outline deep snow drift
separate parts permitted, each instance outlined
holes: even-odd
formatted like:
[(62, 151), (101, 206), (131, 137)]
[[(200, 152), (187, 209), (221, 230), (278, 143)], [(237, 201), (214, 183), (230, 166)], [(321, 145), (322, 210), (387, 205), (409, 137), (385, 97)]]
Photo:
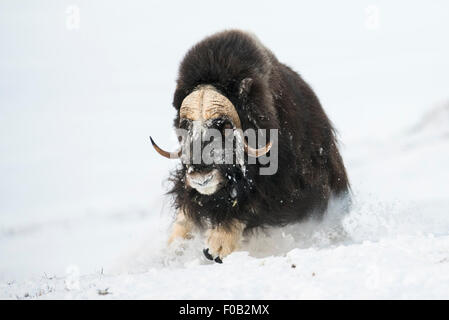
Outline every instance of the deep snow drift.
[[(344, 148), (344, 154), (353, 183), (354, 205), (349, 214), (340, 215), (338, 199), (334, 200), (323, 222), (311, 221), (286, 227), (265, 230), (244, 241), (242, 248), (225, 259), (222, 265), (209, 262), (202, 255), (202, 240), (200, 236), (188, 241), (183, 241), (173, 248), (166, 248), (165, 244), (170, 217), (168, 204), (159, 216), (147, 212), (120, 214), (109, 216), (88, 216), (81, 220), (50, 221), (46, 224), (2, 233), (2, 250), (29, 247), (31, 242), (40, 241), (35, 246), (40, 248), (34, 255), (37, 260), (43, 256), (42, 248), (54, 248), (55, 244), (50, 244), (50, 239), (69, 232), (72, 243), (65, 245), (67, 250), (88, 250), (89, 245), (98, 246), (99, 241), (111, 257), (113, 251), (122, 251), (122, 255), (94, 273), (83, 273), (79, 265), (69, 265), (63, 274), (44, 273), (27, 279), (8, 278), (0, 287), (0, 296), (7, 298), (210, 298), (265, 298), (449, 298), (449, 200), (447, 196), (449, 174), (445, 167), (449, 161), (449, 104), (435, 109), (417, 125), (391, 139), (380, 141), (364, 141)], [(125, 238), (124, 233), (133, 234), (138, 230), (142, 236), (133, 246), (124, 249), (120, 244)], [(99, 231), (94, 237), (89, 233), (89, 229)], [(90, 234), (91, 239), (85, 239), (85, 234)]]

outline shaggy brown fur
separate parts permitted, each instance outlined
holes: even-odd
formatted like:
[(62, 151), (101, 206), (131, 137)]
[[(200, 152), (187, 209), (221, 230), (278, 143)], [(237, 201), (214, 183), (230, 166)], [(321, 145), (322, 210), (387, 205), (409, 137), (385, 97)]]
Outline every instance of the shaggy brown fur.
[[(201, 41), (188, 51), (181, 64), (173, 104), (178, 111), (184, 98), (200, 85), (212, 85), (233, 103), (240, 118), (243, 130), (250, 128), (257, 129), (279, 129), (279, 167), (276, 174), (269, 176), (259, 175), (259, 164), (247, 166), (246, 176), (235, 166), (222, 164), (210, 166), (219, 170), (223, 176), (231, 177), (222, 188), (212, 195), (205, 195), (185, 186), (186, 165), (182, 166), (172, 174), (173, 189), (169, 192), (174, 196), (175, 207), (182, 210), (188, 218), (200, 227), (207, 223), (209, 227), (233, 228), (236, 221), (242, 222), (248, 230), (255, 227), (282, 225), (300, 220), (308, 216), (321, 216), (326, 209), (331, 195), (349, 195), (349, 184), (344, 165), (338, 149), (334, 130), (317, 97), (309, 86), (295, 71), (283, 64), (253, 36), (243, 32), (233, 30), (215, 34)], [(179, 111), (173, 125), (179, 127)]]

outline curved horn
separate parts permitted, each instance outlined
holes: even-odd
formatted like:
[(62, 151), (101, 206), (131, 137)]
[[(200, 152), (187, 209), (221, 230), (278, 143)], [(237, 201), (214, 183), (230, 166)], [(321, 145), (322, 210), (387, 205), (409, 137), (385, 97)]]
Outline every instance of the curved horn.
[(271, 141), (266, 144), (266, 146), (258, 149), (253, 148), (249, 146), (245, 140), (244, 141), (244, 147), (245, 151), (249, 156), (254, 157), (256, 158), (264, 155), (269, 152), (272, 146), (272, 142)]
[(181, 154), (182, 154), (182, 150), (180, 150), (176, 152), (168, 152), (160, 148), (153, 140), (151, 136), (150, 135), (150, 139), (153, 146), (156, 151), (161, 155), (167, 158), (172, 159), (176, 159), (180, 158)]

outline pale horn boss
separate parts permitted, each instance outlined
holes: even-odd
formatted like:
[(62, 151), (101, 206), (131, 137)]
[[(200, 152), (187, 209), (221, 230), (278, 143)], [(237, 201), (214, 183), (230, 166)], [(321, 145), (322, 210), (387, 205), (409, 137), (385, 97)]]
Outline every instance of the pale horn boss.
[[(250, 236), (250, 231), (257, 227), (278, 226), (299, 221), (309, 216), (321, 216), (326, 209), (331, 196), (343, 197), (349, 204), (349, 184), (343, 162), (338, 150), (333, 128), (313, 91), (297, 73), (282, 63), (252, 35), (236, 30), (214, 34), (194, 46), (186, 55), (181, 63), (173, 103), (177, 113), (174, 123), (176, 130), (185, 132), (178, 150), (169, 152), (162, 149), (151, 139), (154, 148), (162, 156), (172, 159), (180, 159), (181, 164), (171, 175), (172, 186), (170, 193), (173, 197), (176, 216), (168, 244), (175, 245), (178, 239), (189, 239), (196, 232), (204, 232), (206, 241), (203, 252), (207, 258), (221, 263), (223, 258), (238, 248), (244, 235)], [(240, 159), (232, 162), (204, 161), (204, 154), (223, 159), (224, 150), (236, 153), (231, 159)], [(267, 139), (265, 144), (250, 141), (250, 135), (242, 135), (251, 130), (258, 132), (263, 131), (262, 136)], [(216, 143), (217, 133), (224, 137), (236, 138), (230, 148), (224, 142)], [(270, 165), (270, 161), (276, 163), (276, 170), (268, 174), (261, 174), (261, 169)], [(246, 157), (239, 157), (239, 146), (246, 153)], [(199, 160), (194, 150), (203, 150)], [(277, 133), (274, 140), (271, 132)]]
[[(211, 85), (205, 85), (197, 88), (183, 100), (180, 110), (180, 125), (189, 121), (200, 123), (207, 131), (208, 127), (215, 129), (220, 127), (213, 121), (215, 120), (226, 129), (242, 129), (239, 116), (233, 104), (224, 96), (220, 93)], [(246, 140), (242, 139), (245, 152), (252, 157), (259, 157), (266, 154), (270, 150), (272, 143), (268, 142), (264, 148), (254, 148), (248, 145)], [(175, 159), (181, 158), (182, 150), (174, 152), (169, 152), (162, 149), (157, 145), (151, 137), (150, 138), (153, 146), (158, 153), (166, 158)], [(189, 131), (192, 132), (191, 126)]]

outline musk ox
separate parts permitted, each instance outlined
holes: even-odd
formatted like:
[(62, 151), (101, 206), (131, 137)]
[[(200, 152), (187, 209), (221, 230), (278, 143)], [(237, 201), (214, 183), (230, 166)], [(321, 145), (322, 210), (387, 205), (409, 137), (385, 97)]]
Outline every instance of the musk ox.
[[(173, 184), (169, 192), (173, 197), (177, 213), (169, 243), (178, 237), (189, 238), (193, 230), (206, 231), (206, 245), (203, 251), (207, 258), (221, 263), (223, 258), (236, 249), (243, 234), (257, 227), (280, 226), (310, 217), (320, 217), (325, 211), (331, 196), (345, 196), (349, 194), (349, 184), (345, 168), (337, 147), (335, 132), (318, 99), (308, 84), (293, 70), (277, 60), (273, 53), (261, 44), (255, 36), (241, 31), (233, 30), (215, 34), (204, 39), (189, 50), (181, 63), (173, 103), (177, 113), (174, 124), (175, 129), (185, 129), (185, 137), (180, 137), (181, 147), (178, 152), (166, 152), (151, 140), (156, 151), (167, 158), (181, 158), (181, 162), (170, 178)], [(269, 129), (271, 134), (264, 132), (255, 143), (249, 141), (247, 136), (233, 135), (238, 137), (231, 146), (236, 160), (239, 147), (243, 145), (244, 154), (243, 161), (225, 162), (188, 161), (193, 157), (192, 144), (198, 142), (203, 151), (214, 139), (204, 139), (204, 132), (213, 129), (228, 136), (228, 132)], [(275, 173), (261, 175), (261, 169), (267, 167), (266, 161), (276, 148), (276, 164)], [(221, 143), (209, 149), (207, 153), (220, 154)], [(263, 156), (266, 163), (260, 163)]]

